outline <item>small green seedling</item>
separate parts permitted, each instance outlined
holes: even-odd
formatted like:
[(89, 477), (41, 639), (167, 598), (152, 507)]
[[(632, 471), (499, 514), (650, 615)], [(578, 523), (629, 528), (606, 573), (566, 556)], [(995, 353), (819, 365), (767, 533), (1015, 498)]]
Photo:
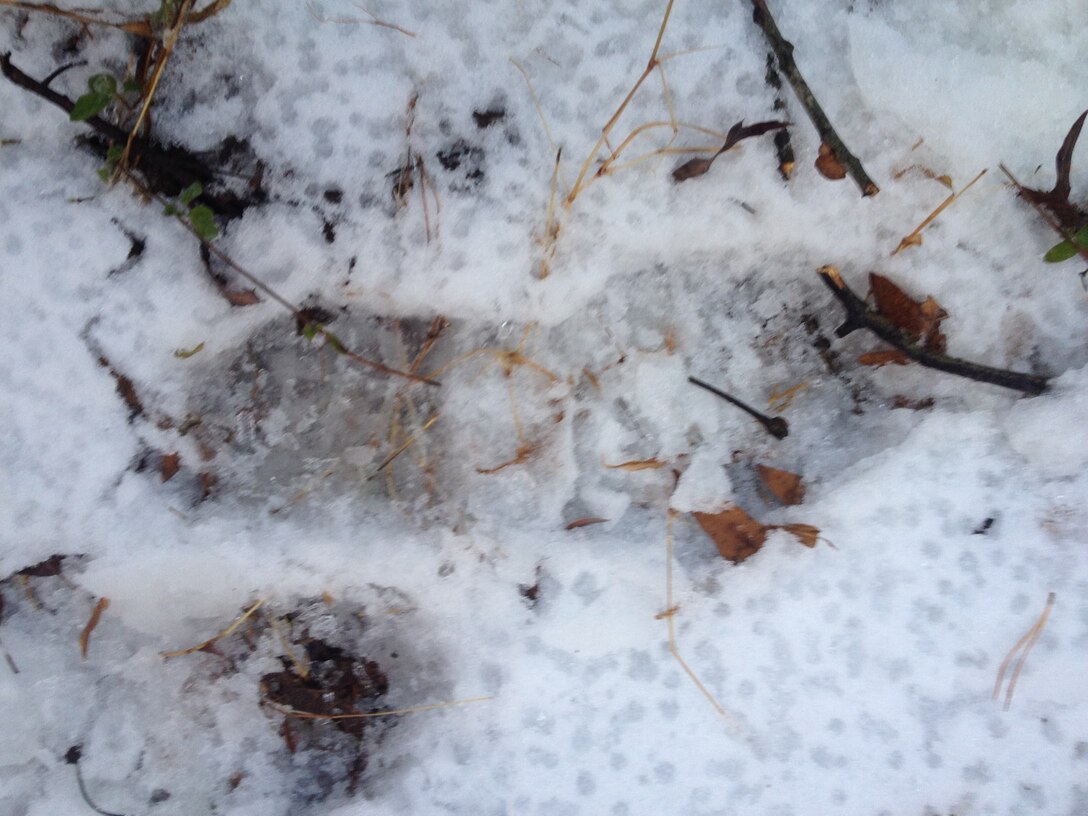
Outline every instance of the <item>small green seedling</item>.
[(170, 203), (166, 204), (163, 211), (164, 216), (173, 216), (187, 219), (192, 228), (203, 241), (213, 241), (218, 235), (218, 230), (214, 221), (214, 213), (210, 208), (204, 205), (190, 206), (201, 194), (203, 190), (199, 182), (194, 182), (180, 192), (178, 196), (180, 207)]
[(118, 89), (118, 81), (113, 75), (105, 73), (91, 75), (88, 80), (88, 92), (77, 98), (70, 112), (70, 121), (84, 121), (102, 112), (111, 102), (118, 101), (127, 105), (125, 94), (130, 93), (137, 93), (141, 90), (138, 83), (130, 79), (122, 83), (120, 93)]
[(1044, 256), (1045, 261), (1051, 263), (1059, 263), (1074, 257), (1081, 250), (1088, 250), (1088, 224), (1073, 235), (1072, 241), (1064, 240), (1051, 248)]

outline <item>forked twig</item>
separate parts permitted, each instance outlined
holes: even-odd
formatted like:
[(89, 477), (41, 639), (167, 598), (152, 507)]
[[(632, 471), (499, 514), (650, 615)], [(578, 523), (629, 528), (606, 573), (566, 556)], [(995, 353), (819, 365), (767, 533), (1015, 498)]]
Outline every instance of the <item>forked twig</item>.
[(879, 193), (879, 188), (868, 175), (860, 161), (850, 151), (837, 133), (803, 77), (793, 57), (794, 45), (784, 38), (768, 8), (765, 0), (751, 0), (754, 12), (754, 21), (762, 30), (777, 60), (780, 70), (786, 75), (799, 101), (811, 120), (821, 139), (841, 165), (845, 167), (862, 192), (863, 196), (871, 196)]
[(1009, 664), (1015, 654), (1023, 649), (1013, 669), (1005, 695), (1003, 709), (1009, 710), (1018, 678), (1029, 654), (1045, 625), (1056, 597), (1054, 592), (1049, 592), (1044, 609), (1034, 624), (1014, 645), (1000, 665), (992, 695), (993, 699), (997, 700)]
[(976, 381), (983, 382), (1034, 395), (1042, 394), (1048, 386), (1048, 378), (1041, 376), (993, 368), (928, 350), (917, 344), (902, 330), (885, 317), (873, 311), (848, 287), (835, 267), (825, 266), (818, 270), (819, 277), (846, 310), (846, 320), (836, 331), (836, 336), (841, 338), (860, 328), (865, 328), (921, 365)]
[(1036, 211), (1046, 224), (1066, 241), (1070, 243), (1083, 259), (1088, 260), (1088, 249), (1076, 241), (1072, 233), (1061, 226), (1033, 197), (1024, 195), (1025, 189), (1004, 164), (999, 164), (999, 167), (1021, 195)]

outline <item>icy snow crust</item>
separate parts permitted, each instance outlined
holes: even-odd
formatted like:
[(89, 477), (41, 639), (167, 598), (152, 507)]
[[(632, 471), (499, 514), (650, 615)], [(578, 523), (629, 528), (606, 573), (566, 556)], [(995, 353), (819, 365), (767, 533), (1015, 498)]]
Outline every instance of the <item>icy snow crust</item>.
[[(1053, 154), (1079, 109), (1088, 32), (1079, 3), (772, 4), (810, 84), (883, 191), (864, 201), (849, 180), (829, 184), (811, 169), (817, 140), (792, 95), (785, 94), (798, 166), (788, 185), (778, 177), (770, 139), (753, 140), (720, 157), (707, 177), (676, 186), (668, 176), (678, 159), (648, 161), (594, 182), (564, 215), (549, 277), (537, 278), (554, 154), (513, 56), (530, 76), (570, 185), (603, 124), (646, 63), (663, 9), (659, 2), (374, 3), (368, 10), (418, 36), (372, 25), (349, 3), (281, 4), (240, 1), (182, 37), (156, 97), (156, 132), (199, 152), (244, 137), (263, 164), (270, 200), (232, 223), (216, 244), (292, 301), (330, 310), (332, 329), (359, 353), (407, 368), (438, 314), (449, 324), (420, 370), (439, 373), (439, 390), (376, 376), (301, 339), (274, 302), (231, 309), (210, 285), (193, 238), (121, 187), (103, 188), (64, 115), (4, 83), (0, 157), (0, 496), (0, 576), (66, 553), (62, 576), (5, 581), (0, 639), (20, 673), (0, 664), (0, 813), (86, 814), (65, 751), (83, 745), (82, 773), (99, 808), (129, 814), (888, 814), (1088, 814), (1088, 561), (1084, 548), (1088, 313), (1075, 262), (1049, 267), (1040, 258), (1055, 238), (999, 181), (1002, 159), (1026, 182), (1049, 187)], [(277, 713), (260, 706), (262, 677), (286, 669), (284, 639), (268, 626), (222, 639), (219, 654), (158, 655), (209, 638), (258, 599), (298, 630), (379, 664), (390, 682), (375, 711), (487, 695), (483, 702), (377, 720), (358, 742), (329, 723), (314, 725), (289, 752)], [(763, 41), (744, 2), (677, 2), (664, 39), (665, 66), (676, 118), (717, 129), (773, 117)], [(861, 292), (872, 269), (943, 305), (951, 354), (1057, 377), (1049, 394), (1031, 399), (915, 367), (864, 369), (854, 361), (877, 344), (869, 337), (833, 338), (842, 314), (813, 272), (828, 262)], [(92, 71), (124, 68), (127, 43), (104, 30), (63, 50), (79, 27), (48, 16), (2, 10), (0, 48), (33, 77), (77, 57), (88, 61), (54, 83), (74, 97)], [(719, 509), (733, 500), (765, 522), (816, 524), (824, 540), (812, 551), (780, 532), (742, 566), (722, 561), (686, 511)], [(743, 414), (686, 382), (688, 374), (709, 380), (764, 410), (771, 394), (804, 383), (784, 412), (792, 433), (779, 443)], [(1007, 712), (990, 695), (1001, 659), (1042, 610), (1049, 591), (1057, 599)], [(958, 187), (985, 166), (992, 172), (924, 233), (925, 243), (891, 259), (889, 252), (947, 193), (909, 165), (950, 174)], [(398, 209), (389, 190), (408, 148), (406, 108), (417, 93), (411, 137), (441, 202), (424, 216), (417, 185)], [(675, 625), (680, 652), (729, 717), (719, 716), (667, 650), (664, 546), (673, 507)], [(753, 462), (802, 473), (809, 491), (801, 507), (778, 509), (758, 487)], [(653, 76), (631, 105), (619, 131), (669, 117)], [(132, 422), (99, 355), (134, 382), (146, 412)], [(76, 638), (99, 596), (111, 599), (81, 661)], [(394, 419), (418, 441), (382, 471)], [(156, 455), (179, 451), (181, 471), (163, 485)], [(1088, 187), (1082, 145), (1072, 187)], [(203, 503), (200, 470), (219, 480)], [(608, 520), (566, 531), (566, 523), (591, 516)], [(487, 128), (472, 113), (504, 110)], [(607, 468), (649, 459), (663, 468)], [(129, 263), (132, 235), (147, 247)]]

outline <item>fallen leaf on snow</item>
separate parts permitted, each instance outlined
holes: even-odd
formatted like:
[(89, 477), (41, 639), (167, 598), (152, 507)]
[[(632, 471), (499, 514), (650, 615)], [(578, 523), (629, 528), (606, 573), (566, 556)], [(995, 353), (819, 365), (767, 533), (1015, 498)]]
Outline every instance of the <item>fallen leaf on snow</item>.
[(841, 164), (827, 144), (821, 143), (815, 165), (818, 172), (825, 178), (832, 180), (840, 180), (846, 177), (847, 172), (845, 167)]
[(941, 353), (945, 351), (947, 341), (940, 329), (940, 324), (949, 315), (931, 296), (922, 301), (916, 301), (889, 279), (875, 273), (870, 273), (870, 291), (875, 301), (876, 311), (928, 351)]
[(735, 505), (717, 513), (693, 512), (694, 516), (699, 525), (715, 544), (720, 555), (726, 559), (739, 564), (759, 551), (765, 541), (767, 528)]
[(176, 452), (175, 453), (165, 454), (162, 455), (160, 467), (161, 481), (165, 483), (171, 479), (178, 472), (180, 465), (180, 454)]
[(792, 472), (758, 464), (754, 467), (762, 483), (783, 505), (797, 505), (802, 503), (805, 495), (805, 487), (801, 476)]

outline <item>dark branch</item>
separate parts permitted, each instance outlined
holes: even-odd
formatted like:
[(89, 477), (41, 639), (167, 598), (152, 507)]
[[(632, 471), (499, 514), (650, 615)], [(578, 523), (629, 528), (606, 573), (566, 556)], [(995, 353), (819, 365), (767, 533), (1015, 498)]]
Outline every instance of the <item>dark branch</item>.
[(761, 423), (767, 432), (778, 439), (784, 439), (788, 434), (788, 423), (782, 417), (769, 417), (757, 411), (745, 403), (723, 391), (697, 378), (689, 376), (688, 381), (708, 391), (725, 400), (744, 411)]
[(1046, 390), (1049, 381), (1045, 377), (989, 367), (926, 350), (918, 345), (904, 332), (883, 316), (870, 309), (845, 283), (834, 267), (826, 266), (818, 270), (821, 279), (844, 307), (847, 314), (846, 319), (836, 332), (837, 337), (843, 337), (857, 329), (867, 329), (921, 365), (976, 381), (992, 384), (1037, 396)]
[(754, 10), (753, 19), (762, 30), (777, 59), (779, 68), (786, 76), (824, 144), (826, 144), (840, 164), (845, 167), (862, 192), (863, 196), (872, 196), (879, 192), (879, 188), (866, 173), (860, 161), (851, 153), (837, 133), (802, 76), (793, 57), (793, 45), (782, 36), (764, 0), (751, 0)]

